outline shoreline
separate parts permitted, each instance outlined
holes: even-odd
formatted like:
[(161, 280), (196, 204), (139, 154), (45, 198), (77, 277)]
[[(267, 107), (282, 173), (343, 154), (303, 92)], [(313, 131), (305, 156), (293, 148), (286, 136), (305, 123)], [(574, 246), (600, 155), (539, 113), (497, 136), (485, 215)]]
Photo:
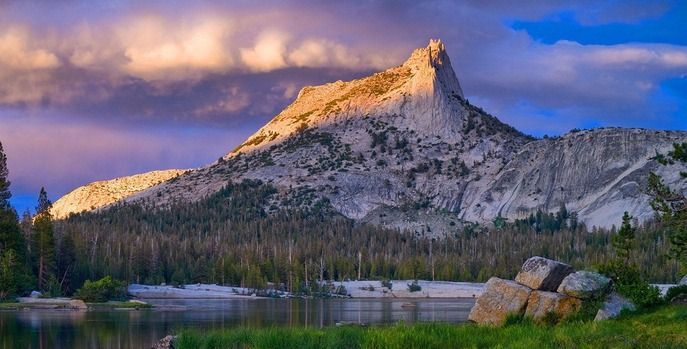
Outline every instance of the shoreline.
[[(434, 298), (438, 299), (465, 298), (475, 298), (482, 294), (484, 283), (440, 281), (433, 281), (417, 280), (420, 290), (411, 293), (408, 285), (414, 282), (414, 280), (391, 280), (391, 289), (383, 286), (381, 280), (368, 280), (364, 281), (351, 281), (335, 282), (331, 284), (334, 288), (344, 287), (346, 295), (332, 293), (328, 295), (333, 298), (358, 299), (378, 299), (382, 298), (401, 299)], [(266, 289), (253, 289), (212, 284), (192, 284), (179, 287), (164, 285), (153, 285), (131, 284), (128, 288), (128, 293), (137, 299), (243, 299), (270, 298), (321, 298), (314, 296), (306, 296), (294, 294), (289, 292)]]
[[(420, 290), (411, 293), (408, 286), (415, 280), (391, 280), (392, 289), (382, 286), (381, 280), (363, 280), (361, 281), (352, 281), (334, 282), (330, 285), (336, 288), (343, 286), (346, 291), (345, 295), (331, 293), (324, 297), (302, 295), (268, 289), (253, 289), (212, 284), (191, 284), (182, 286), (129, 284), (128, 293), (135, 298), (144, 300), (149, 299), (186, 299), (190, 300), (245, 299), (283, 298), (333, 298), (356, 299), (416, 299), (421, 298), (440, 299), (477, 298), (482, 294), (485, 283), (417, 280)], [(675, 286), (675, 284), (651, 284), (659, 288), (661, 294), (665, 295), (668, 288)]]

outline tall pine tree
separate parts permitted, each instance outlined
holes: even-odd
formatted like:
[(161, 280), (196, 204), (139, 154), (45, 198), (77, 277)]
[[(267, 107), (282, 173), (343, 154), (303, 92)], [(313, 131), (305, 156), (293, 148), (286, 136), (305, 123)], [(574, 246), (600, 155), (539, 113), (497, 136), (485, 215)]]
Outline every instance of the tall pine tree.
[(52, 217), (50, 210), (52, 205), (44, 188), (41, 188), (36, 209), (37, 213), (33, 225), (34, 236), (33, 241), (34, 246), (32, 250), (34, 254), (38, 286), (40, 290), (45, 291), (49, 289), (56, 280), (55, 275), (55, 247), (54, 232)]
[(626, 211), (622, 218), (622, 224), (620, 229), (616, 235), (612, 236), (612, 246), (614, 247), (617, 257), (626, 264), (629, 263), (631, 251), (633, 250), (634, 245), (636, 228), (632, 226), (632, 221), (633, 217)]

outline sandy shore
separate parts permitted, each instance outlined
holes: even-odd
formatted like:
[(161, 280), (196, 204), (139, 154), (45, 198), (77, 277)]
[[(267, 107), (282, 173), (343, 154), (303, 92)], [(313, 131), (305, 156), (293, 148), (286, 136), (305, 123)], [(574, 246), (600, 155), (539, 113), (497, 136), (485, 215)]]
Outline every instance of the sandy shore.
[[(433, 281), (417, 281), (422, 290), (415, 292), (410, 292), (407, 287), (413, 280), (393, 280), (391, 290), (382, 286), (380, 281), (355, 281), (333, 282), (334, 286), (344, 285), (348, 295), (354, 298), (473, 298), (481, 295), (484, 283)], [(240, 298), (255, 298), (254, 290), (240, 287), (221, 286), (213, 284), (196, 284), (184, 285), (183, 288), (170, 286), (159, 286), (131, 284), (128, 289), (129, 294), (139, 299), (217, 299)], [(284, 292), (279, 294), (286, 297), (290, 296), (289, 292)]]
[(195, 284), (183, 285), (183, 287), (161, 286), (134, 284), (130, 284), (128, 287), (129, 294), (140, 299), (214, 299), (237, 298), (253, 298), (253, 290), (245, 288), (237, 287), (221, 286), (214, 284)]

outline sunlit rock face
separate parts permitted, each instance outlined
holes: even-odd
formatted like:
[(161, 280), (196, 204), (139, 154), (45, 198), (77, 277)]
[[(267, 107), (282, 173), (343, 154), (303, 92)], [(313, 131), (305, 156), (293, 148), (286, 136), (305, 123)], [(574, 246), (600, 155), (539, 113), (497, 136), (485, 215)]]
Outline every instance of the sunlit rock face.
[(443, 44), (439, 41), (431, 41), (427, 47), (415, 50), (404, 64), (361, 79), (302, 88), (295, 101), (238, 147), (215, 163), (127, 197), (126, 201), (147, 201), (162, 204), (176, 200), (194, 201), (217, 191), (229, 181), (259, 179), (276, 187), (280, 193), (266, 210), (312, 207), (326, 200), (336, 212), (359, 221), (440, 237), (460, 231), (462, 222), (490, 223), (498, 216), (510, 219), (521, 218), (539, 210), (556, 213), (563, 204), (589, 226), (609, 227), (618, 224), (625, 209), (643, 221), (653, 215), (645, 189), (648, 172), (657, 170), (671, 186), (680, 183), (677, 165), (662, 167), (650, 158), (657, 152), (667, 151), (673, 142), (687, 141), (687, 133), (611, 128), (571, 133), (556, 139), (533, 140), (466, 101)]
[(103, 181), (94, 182), (78, 188), (62, 197), (53, 204), (51, 211), (52, 215), (57, 218), (65, 218), (70, 214), (94, 210), (108, 205), (158, 184), (176, 177), (184, 173), (184, 170), (165, 170), (161, 171), (156, 171)]

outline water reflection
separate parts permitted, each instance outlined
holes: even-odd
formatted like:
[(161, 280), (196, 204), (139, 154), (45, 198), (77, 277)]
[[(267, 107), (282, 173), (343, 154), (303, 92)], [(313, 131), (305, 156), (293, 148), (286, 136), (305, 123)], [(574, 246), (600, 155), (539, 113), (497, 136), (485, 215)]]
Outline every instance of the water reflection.
[(160, 300), (150, 301), (159, 307), (151, 310), (118, 310), (79, 312), (65, 311), (10, 311), (0, 312), (0, 348), (57, 348), (102, 348), (106, 349), (147, 348), (166, 334), (175, 333), (182, 329), (216, 329), (241, 326), (252, 327), (286, 326), (293, 327), (320, 327), (331, 326), (337, 323), (385, 324), (401, 321), (410, 322), (423, 321), (464, 322), (474, 302), (472, 299), (432, 300), (346, 299), (316, 300), (286, 299), (237, 299), (233, 300)]

